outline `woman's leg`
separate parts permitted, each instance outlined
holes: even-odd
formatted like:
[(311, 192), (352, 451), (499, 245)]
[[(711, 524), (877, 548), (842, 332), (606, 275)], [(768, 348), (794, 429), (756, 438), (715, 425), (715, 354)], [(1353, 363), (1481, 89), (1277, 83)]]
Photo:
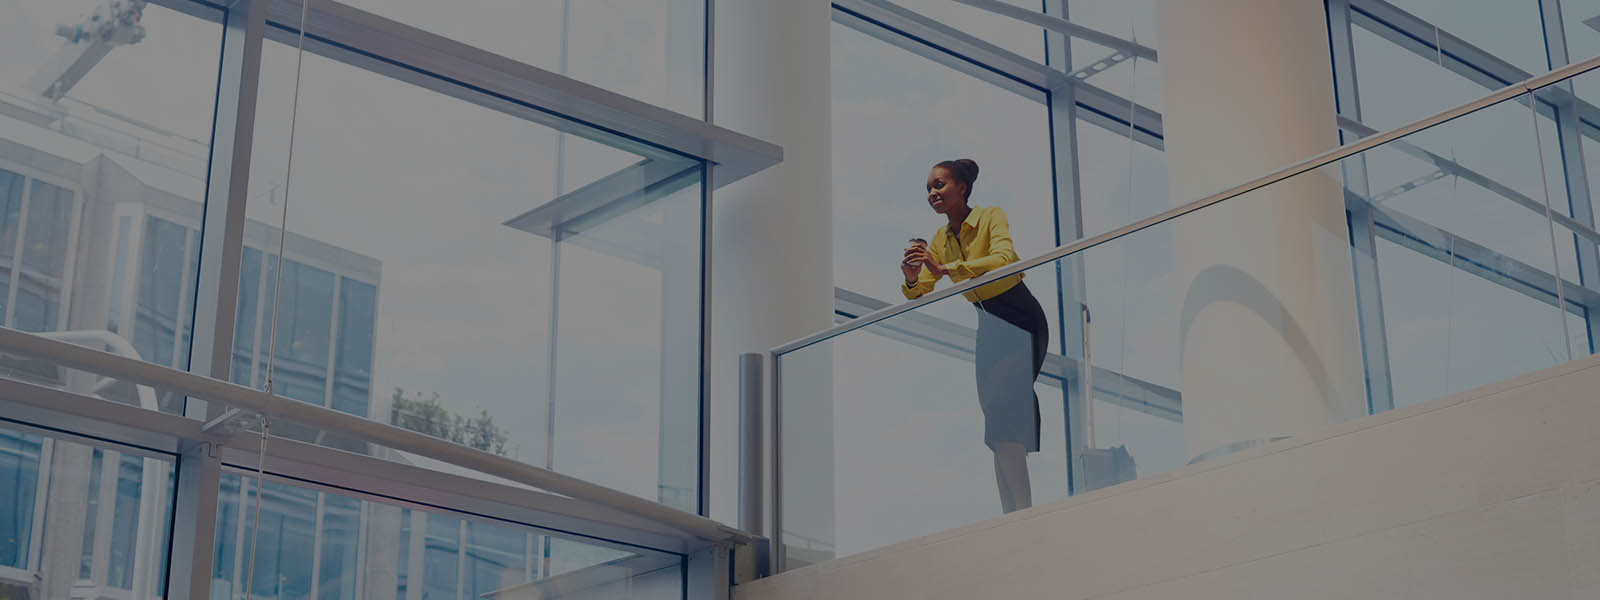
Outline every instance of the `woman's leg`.
[(1032, 507), (1031, 484), (1026, 461), (1027, 450), (1022, 444), (1005, 442), (994, 445), (994, 466), (1003, 512), (1008, 513)]

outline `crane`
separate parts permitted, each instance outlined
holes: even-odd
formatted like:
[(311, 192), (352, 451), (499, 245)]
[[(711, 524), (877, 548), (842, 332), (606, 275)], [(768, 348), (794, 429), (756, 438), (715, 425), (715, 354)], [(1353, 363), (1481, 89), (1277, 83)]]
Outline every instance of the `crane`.
[(142, 24), (143, 12), (148, 0), (99, 0), (92, 12), (79, 23), (56, 25), (56, 35), (65, 39), (66, 43), (28, 82), (29, 91), (35, 91), (51, 102), (59, 100), (117, 46), (140, 43), (145, 37), (146, 31)]

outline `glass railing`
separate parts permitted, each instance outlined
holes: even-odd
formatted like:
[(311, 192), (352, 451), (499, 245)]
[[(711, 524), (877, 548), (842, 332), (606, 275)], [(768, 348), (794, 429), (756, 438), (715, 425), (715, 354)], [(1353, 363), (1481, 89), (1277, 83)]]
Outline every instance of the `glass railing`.
[[(1572, 92), (1572, 79), (1600, 79), (1594, 60), (1523, 83), (1405, 127), (1378, 135), (1353, 120), (1341, 123), (1351, 144), (1247, 183), (910, 302), (889, 307), (773, 350), (776, 402), (776, 545), (783, 570), (847, 556), (1159, 473), (1394, 407), (1402, 407), (1569, 361), (1593, 352), (1591, 308), (1600, 308), (1595, 229), (1580, 153), (1600, 137), (1600, 110)], [(886, 267), (882, 299), (896, 293), (898, 272)], [(997, 296), (990, 281), (1014, 279), (1022, 282)], [(982, 284), (977, 303), (960, 294)]]

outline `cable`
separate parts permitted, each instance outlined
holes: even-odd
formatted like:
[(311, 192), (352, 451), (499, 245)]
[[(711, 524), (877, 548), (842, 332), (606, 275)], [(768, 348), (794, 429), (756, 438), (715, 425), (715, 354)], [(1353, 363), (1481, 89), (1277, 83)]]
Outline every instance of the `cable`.
[[(287, 227), (287, 217), (292, 179), (293, 157), (303, 63), (305, 34), (311, 0), (301, 0), (301, 11), (297, 44), (295, 79), (291, 109), (291, 115), (279, 243), (273, 294), (273, 300), (265, 381), (265, 392), (272, 393), (275, 370), (275, 352)], [(264, 502), (263, 491), (265, 455), (270, 428), (270, 416), (263, 415), (260, 449), (258, 462), (257, 487), (250, 546), (250, 565), (247, 574), (245, 600), (253, 599), (255, 563), (261, 506)]]
[(287, 218), (290, 196), (295, 138), (303, 63), (305, 34), (308, 11), (311, 0), (303, 0), (297, 46), (297, 58), (291, 110), (291, 118), (287, 154), (287, 160), (281, 221), (280, 222), (280, 239), (273, 293), (273, 308), (271, 316), (269, 334), (269, 343), (265, 381), (265, 390), (270, 394), (273, 390), (273, 380), (275, 373), (275, 349), (277, 338), (277, 331), (287, 227)]
[(1556, 231), (1554, 227), (1547, 168), (1545, 164), (1536, 106), (1537, 100), (1533, 91), (1529, 91), (1527, 95), (1529, 111), (1532, 122), (1540, 179), (1543, 189), (1545, 210), (1549, 232), (1558, 304), (1556, 313), (1560, 316), (1563, 334), (1563, 345), (1566, 351), (1568, 361), (1573, 359), (1571, 338), (1568, 322), (1563, 280), (1560, 269), (1560, 255), (1556, 239)]
[(270, 417), (263, 417), (257, 476), (255, 502), (251, 535), (249, 558), (249, 565), (246, 583), (246, 600), (250, 600), (253, 595), (253, 580), (255, 572), (255, 561), (260, 520), (261, 507), (264, 502), (263, 492), (264, 472), (264, 464), (270, 427)]

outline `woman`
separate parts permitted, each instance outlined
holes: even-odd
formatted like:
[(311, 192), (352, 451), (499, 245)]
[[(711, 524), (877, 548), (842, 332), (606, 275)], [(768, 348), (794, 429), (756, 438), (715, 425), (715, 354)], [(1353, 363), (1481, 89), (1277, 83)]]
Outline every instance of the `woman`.
[[(985, 418), (985, 443), (993, 450), (995, 474), (1004, 513), (1031, 507), (1031, 488), (1026, 460), (1027, 453), (1039, 451), (1040, 427), (1038, 399), (1032, 390), (1048, 346), (1048, 329), (1043, 309), (1022, 281), (1021, 272), (965, 292), (979, 314), (976, 355), (978, 399)], [(902, 291), (907, 299), (915, 299), (933, 290), (938, 280), (947, 276), (955, 283), (974, 278), (1018, 260), (1004, 212), (996, 207), (971, 207), (968, 201), (980, 168), (973, 160), (942, 161), (933, 167), (926, 182), (929, 207), (949, 221), (937, 230), (930, 244), (917, 240), (906, 250), (901, 266), (904, 277)]]

